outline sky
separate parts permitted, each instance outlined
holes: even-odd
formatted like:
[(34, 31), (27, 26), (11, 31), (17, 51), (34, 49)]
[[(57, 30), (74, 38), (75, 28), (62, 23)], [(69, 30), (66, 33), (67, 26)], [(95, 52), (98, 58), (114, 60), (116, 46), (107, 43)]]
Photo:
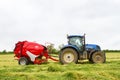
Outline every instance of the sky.
[(39, 43), (45, 45), (46, 41), (54, 44), (56, 48), (60, 45), (63, 44), (67, 44), (67, 40), (66, 35), (81, 35), (86, 34), (86, 43), (92, 44), (96, 44), (100, 45), (102, 49), (115, 49), (119, 50), (120, 48), (120, 0), (0, 0), (0, 51), (7, 50), (7, 51), (11, 51), (14, 49), (15, 45), (18, 41), (23, 41), (25, 40)]

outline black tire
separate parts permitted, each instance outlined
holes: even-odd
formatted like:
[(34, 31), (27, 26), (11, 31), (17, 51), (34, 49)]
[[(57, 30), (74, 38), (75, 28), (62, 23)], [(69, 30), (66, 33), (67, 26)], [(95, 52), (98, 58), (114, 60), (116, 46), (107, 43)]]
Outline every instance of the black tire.
[(18, 62), (19, 65), (28, 65), (29, 64), (29, 60), (27, 58), (23, 57), (21, 57)]
[(106, 59), (105, 53), (104, 53), (100, 51), (93, 53), (91, 57), (92, 62), (95, 63), (105, 63)]
[(65, 48), (67, 49), (63, 49), (60, 54), (59, 56), (60, 62), (60, 63), (64, 64), (68, 64), (74, 62), (72, 63), (77, 63), (78, 61), (78, 55), (76, 51), (74, 49), (70, 48)]

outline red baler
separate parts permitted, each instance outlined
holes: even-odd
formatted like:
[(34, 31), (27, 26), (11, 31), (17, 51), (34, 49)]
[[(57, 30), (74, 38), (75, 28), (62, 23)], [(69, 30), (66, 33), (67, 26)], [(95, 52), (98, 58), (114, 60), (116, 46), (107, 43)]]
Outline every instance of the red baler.
[(46, 47), (40, 44), (34, 42), (22, 41), (18, 41), (20, 42), (16, 43), (15, 50), (14, 48), (15, 59), (17, 59), (19, 64), (22, 65), (28, 65), (29, 63), (40, 64), (48, 61), (48, 59), (51, 59), (55, 61), (59, 61), (55, 59), (48, 55), (48, 51)]

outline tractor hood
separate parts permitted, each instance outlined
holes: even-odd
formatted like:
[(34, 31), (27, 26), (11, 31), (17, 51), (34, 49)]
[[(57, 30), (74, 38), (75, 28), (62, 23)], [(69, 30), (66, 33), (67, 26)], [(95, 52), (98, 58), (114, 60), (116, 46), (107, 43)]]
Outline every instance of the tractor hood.
[(86, 49), (87, 50), (92, 49), (97, 50), (101, 50), (100, 46), (95, 44), (87, 44), (85, 45)]

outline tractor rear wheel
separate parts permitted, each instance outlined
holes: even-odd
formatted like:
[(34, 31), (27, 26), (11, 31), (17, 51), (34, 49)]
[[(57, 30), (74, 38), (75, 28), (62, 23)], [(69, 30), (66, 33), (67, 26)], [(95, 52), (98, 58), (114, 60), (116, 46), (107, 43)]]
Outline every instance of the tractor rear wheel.
[(18, 62), (19, 65), (28, 65), (29, 64), (29, 60), (27, 58), (23, 57), (21, 57)]
[(104, 63), (106, 59), (105, 55), (106, 54), (100, 51), (93, 53), (91, 58), (93, 58), (90, 60), (94, 63)]
[(70, 48), (65, 48), (67, 49), (62, 50), (59, 56), (60, 62), (60, 63), (64, 64), (73, 63), (71, 62), (76, 63), (78, 62), (78, 55), (76, 51), (74, 49)]

